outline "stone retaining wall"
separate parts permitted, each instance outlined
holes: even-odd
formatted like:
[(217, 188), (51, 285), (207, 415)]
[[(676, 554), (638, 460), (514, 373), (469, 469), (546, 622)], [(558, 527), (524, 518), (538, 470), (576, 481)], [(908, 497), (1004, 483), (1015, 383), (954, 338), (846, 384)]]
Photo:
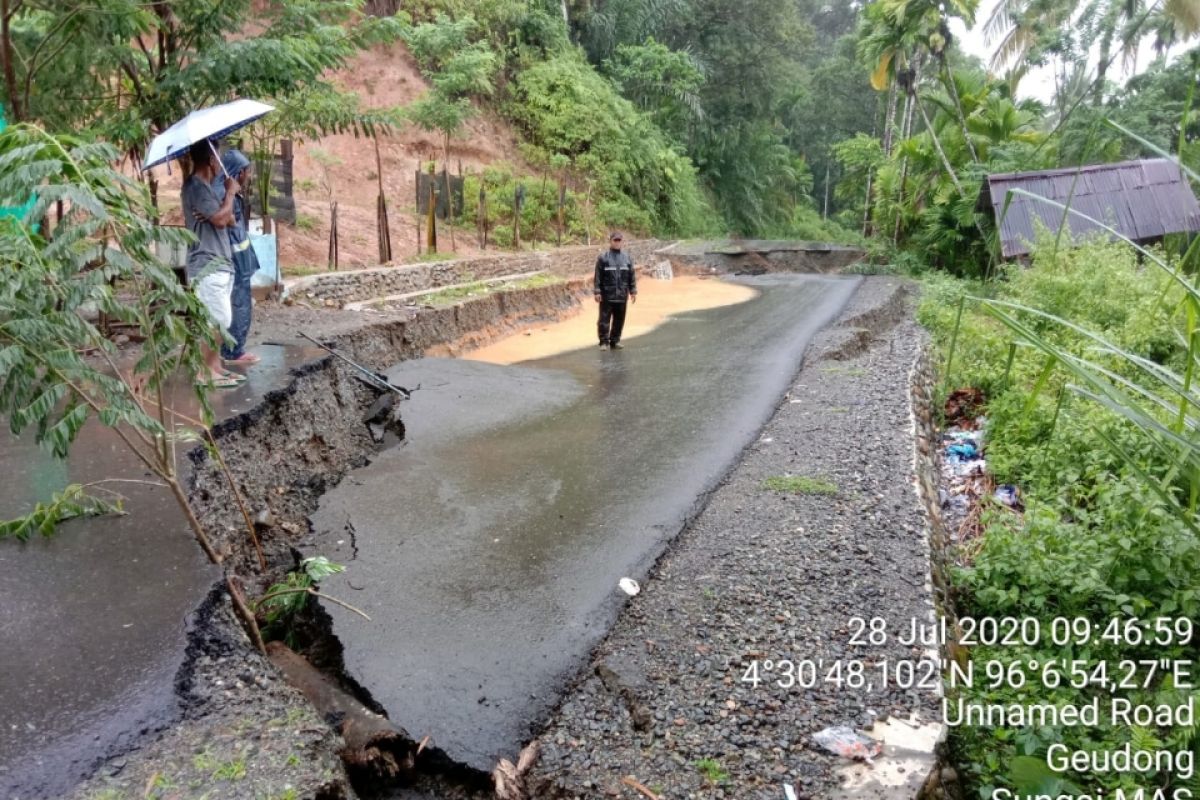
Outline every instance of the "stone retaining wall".
[[(538, 271), (545, 271), (567, 278), (589, 275), (602, 245), (593, 245), (532, 252), (508, 253), (424, 264), (415, 264), (322, 274), (299, 279), (288, 284), (287, 296), (329, 307), (342, 307), (350, 303), (361, 302), (390, 296), (430, 290), (461, 284)], [(639, 266), (647, 265), (653, 260), (653, 254), (664, 244), (658, 240), (651, 239), (629, 242), (625, 249)]]

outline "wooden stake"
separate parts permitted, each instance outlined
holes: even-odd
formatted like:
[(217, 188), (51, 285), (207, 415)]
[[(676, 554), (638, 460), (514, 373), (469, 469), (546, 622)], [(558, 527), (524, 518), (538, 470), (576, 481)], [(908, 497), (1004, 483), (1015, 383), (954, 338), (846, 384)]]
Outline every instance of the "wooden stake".
[(329, 243), (329, 248), (328, 265), (330, 270), (339, 270), (338, 253), (339, 249), (338, 244), (338, 201), (331, 201), (331, 225)]
[(437, 253), (436, 204), (436, 180), (435, 165), (431, 162), (429, 170), (430, 179), (429, 190), (429, 199), (427, 213), (427, 251), (430, 253)]
[(374, 142), (377, 167), (378, 188), (377, 209), (377, 228), (379, 251), (380, 264), (392, 262), (392, 250), (390, 240), (390, 229), (382, 168), (381, 156), (378, 135), (374, 135)]
[(444, 190), (447, 196), (447, 221), (450, 233), (451, 251), (456, 253), (456, 245), (454, 227), (454, 194), (450, 182), (450, 175), (448, 171), (448, 165), (445, 161), (443, 164), (442, 176), (444, 185)]
[(480, 234), (480, 243), (481, 249), (486, 250), (488, 242), (487, 196), (483, 178), (481, 175), (479, 190), (479, 200), (478, 223)]

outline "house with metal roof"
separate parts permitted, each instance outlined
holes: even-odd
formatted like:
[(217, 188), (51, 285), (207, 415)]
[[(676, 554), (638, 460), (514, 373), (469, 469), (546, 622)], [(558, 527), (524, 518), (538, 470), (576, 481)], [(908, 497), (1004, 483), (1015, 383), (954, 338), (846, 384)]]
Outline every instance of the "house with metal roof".
[[(1139, 244), (1152, 243), (1169, 234), (1200, 232), (1200, 204), (1179, 166), (1168, 159), (1152, 159), (1036, 172), (997, 174), (988, 177), (982, 187), (978, 205), (980, 211), (991, 209), (995, 215), (1003, 258), (1012, 259), (1028, 255), (1040, 229), (1056, 232), (1062, 226), (1073, 242), (1097, 235), (1113, 238), (1111, 233), (1079, 214), (1109, 226)], [(1079, 213), (1066, 213), (1062, 208), (1022, 194), (1008, 194), (1015, 189), (1068, 206)]]

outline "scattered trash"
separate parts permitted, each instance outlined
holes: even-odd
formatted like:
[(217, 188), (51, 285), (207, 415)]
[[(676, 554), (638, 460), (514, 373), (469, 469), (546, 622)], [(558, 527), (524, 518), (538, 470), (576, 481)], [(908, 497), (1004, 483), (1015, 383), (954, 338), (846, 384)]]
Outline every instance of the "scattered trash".
[(1003, 485), (996, 488), (993, 497), (998, 503), (1014, 510), (1023, 510), (1023, 504), (1020, 499), (1018, 487), (1012, 485)]
[(822, 730), (814, 735), (814, 741), (827, 751), (844, 758), (869, 762), (882, 752), (882, 743), (846, 726), (835, 726)]
[(797, 794), (794, 788), (791, 784), (784, 784), (784, 788), (785, 800), (797, 800)]
[(948, 457), (961, 459), (965, 461), (977, 459), (979, 455), (979, 450), (976, 444), (971, 441), (963, 441), (952, 444), (945, 450)]
[[(962, 542), (974, 537), (979, 527), (978, 505), (980, 498), (989, 495), (991, 490), (983, 449), (983, 438), (987, 418), (981, 417), (970, 419), (959, 417), (956, 424), (944, 432), (941, 438), (942, 458), (942, 477), (939, 496), (943, 519), (954, 542)], [(963, 402), (979, 400), (981, 396), (962, 394)]]
[(618, 584), (620, 589), (630, 596), (636, 596), (640, 591), (640, 587), (637, 581), (630, 578), (622, 578)]

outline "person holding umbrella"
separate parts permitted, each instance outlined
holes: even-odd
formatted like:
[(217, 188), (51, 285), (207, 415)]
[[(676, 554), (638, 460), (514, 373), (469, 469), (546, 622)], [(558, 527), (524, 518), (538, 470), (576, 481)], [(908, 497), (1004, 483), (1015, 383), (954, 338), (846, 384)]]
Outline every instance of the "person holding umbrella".
[[(222, 346), (221, 353), (223, 362), (227, 365), (253, 365), (260, 361), (260, 357), (244, 350), (251, 323), (253, 302), (251, 280), (259, 265), (248, 236), (248, 215), (244, 197), (238, 193), (233, 202), (234, 224), (226, 228), (231, 244), (234, 273), (231, 301), (232, 321), (229, 332), (234, 344)], [(222, 156), (223, 173), (216, 174), (211, 185), (215, 196), (223, 202), (226, 196), (225, 185), (226, 176), (232, 177), (239, 187), (246, 187), (250, 181), (251, 161), (238, 149), (229, 149)]]
[[(236, 180), (226, 173), (213, 143), (258, 120), (274, 110), (273, 106), (250, 99), (239, 99), (227, 103), (193, 111), (157, 135), (151, 142), (142, 165), (142, 171), (190, 155), (191, 174), (186, 177), (182, 192), (184, 223), (197, 236), (197, 243), (189, 247), (187, 263), (188, 280), (222, 334), (231, 327), (232, 319), (231, 293), (234, 280), (233, 250), (228, 229), (235, 225), (233, 205), (240, 188)], [(246, 377), (224, 370), (219, 351), (204, 347), (203, 352), (205, 365), (195, 377), (197, 383), (227, 387), (239, 385)], [(224, 195), (215, 194), (212, 185), (220, 172)]]
[[(231, 296), (234, 280), (233, 250), (228, 229), (236, 224), (233, 205), (240, 188), (236, 180), (228, 176), (223, 177), (224, 199), (219, 200), (211, 185), (221, 169), (214, 146), (208, 139), (190, 146), (191, 171), (184, 181), (181, 194), (184, 222), (198, 240), (189, 247), (186, 270), (188, 281), (218, 329), (221, 338), (232, 324)], [(218, 350), (203, 345), (204, 368), (194, 377), (198, 384), (211, 384), (218, 388), (236, 387), (246, 378), (224, 370)]]

